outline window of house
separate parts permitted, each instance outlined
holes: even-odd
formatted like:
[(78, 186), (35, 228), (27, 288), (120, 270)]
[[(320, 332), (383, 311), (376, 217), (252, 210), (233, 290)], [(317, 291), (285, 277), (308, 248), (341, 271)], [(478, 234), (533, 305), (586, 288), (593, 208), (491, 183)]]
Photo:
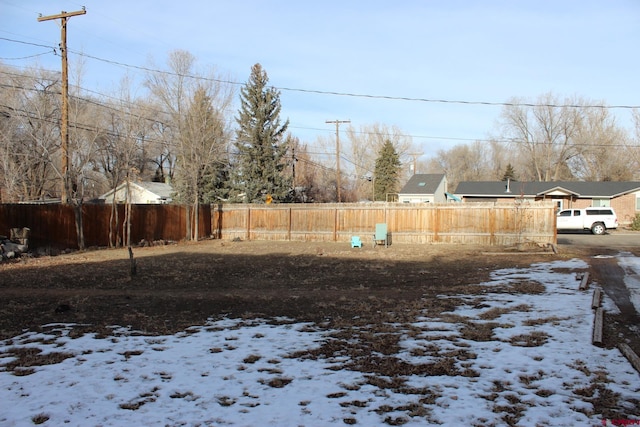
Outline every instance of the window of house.
[(636, 210), (640, 211), (640, 195), (639, 195), (637, 196), (636, 197)]
[(592, 207), (610, 207), (610, 199), (593, 199), (592, 203)]

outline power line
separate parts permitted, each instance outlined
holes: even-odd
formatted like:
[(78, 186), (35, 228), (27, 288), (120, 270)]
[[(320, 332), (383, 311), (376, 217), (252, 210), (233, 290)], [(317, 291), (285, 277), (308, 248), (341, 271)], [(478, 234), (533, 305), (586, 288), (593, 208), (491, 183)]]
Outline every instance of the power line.
[[(518, 143), (521, 142), (512, 139), (496, 138), (461, 138), (441, 136), (425, 135), (418, 135), (391, 133), (358, 131), (353, 130), (354, 133), (362, 135), (390, 136), (420, 139), (429, 139), (468, 142), (476, 142)], [(118, 101), (131, 107), (136, 107), (143, 111), (147, 111), (156, 115), (151, 118), (130, 112), (124, 113), (128, 116), (149, 121), (156, 123), (167, 124), (158, 118), (158, 114), (171, 114), (163, 110), (138, 105), (126, 100), (97, 92), (75, 85), (80, 90), (95, 94)], [(118, 112), (123, 112), (116, 106), (112, 106), (87, 98), (82, 97), (75, 95), (70, 95), (70, 98), (93, 104), (99, 107)], [(0, 83), (0, 87), (27, 91), (40, 92), (60, 95), (60, 92), (54, 92), (41, 89)], [(584, 143), (583, 146), (594, 147), (617, 147), (640, 148), (639, 146), (624, 144), (596, 144)], [(45, 77), (37, 77), (26, 74), (17, 74), (8, 72), (0, 69), (0, 74), (4, 74), (18, 77), (34, 79), (46, 79)], [(324, 128), (301, 127), (290, 126), (293, 129), (304, 129), (309, 130), (328, 131)], [(332, 153), (313, 153), (318, 154), (330, 155)], [(57, 79), (47, 79), (54, 83)]]
[(29, 59), (45, 55), (49, 54), (50, 53), (49, 51), (41, 53), (27, 56), (19, 57), (15, 57), (11, 58), (7, 57), (0, 57), (0, 60), (8, 61), (21, 60)]
[[(517, 102), (502, 102), (457, 100), (437, 99), (383, 95), (365, 94), (297, 88), (274, 86), (269, 86), (276, 90), (284, 91), (336, 96), (401, 101), (432, 103), (490, 106), (527, 107), (566, 108), (582, 108), (589, 107), (605, 109), (635, 109), (640, 108), (640, 105), (594, 105), (564, 104)], [(107, 63), (124, 67), (142, 70), (143, 71), (173, 75), (190, 78), (242, 86), (244, 83), (226, 80), (190, 75), (181, 75), (169, 71), (153, 69), (146, 67), (128, 64), (120, 62), (97, 57), (83, 52), (69, 50), (78, 55)]]
[(4, 40), (7, 41), (21, 44), (34, 46), (48, 48), (54, 50), (55, 50), (55, 46), (46, 45), (37, 43), (29, 42), (18, 40), (2, 37), (0, 37), (0, 40)]
[[(369, 94), (332, 91), (289, 87), (269, 86), (275, 89), (281, 91), (295, 92), (346, 97), (415, 102), (468, 105), (491, 106), (524, 107), (570, 108), (582, 108), (589, 107), (605, 109), (639, 109), (640, 105), (606, 105), (602, 104), (586, 105), (575, 104), (569, 103), (565, 104), (543, 103), (519, 102), (503, 102), (472, 100), (462, 100), (440, 99), (386, 95)], [(69, 49), (69, 52), (95, 60), (106, 63), (123, 67), (141, 70), (142, 71), (172, 75), (179, 75), (170, 71), (154, 69), (147, 67), (123, 63), (118, 61), (102, 58), (82, 52)], [(244, 83), (228, 80), (217, 79), (191, 75), (181, 75), (183, 77), (242, 86)], [(35, 43), (0, 37), (1, 40), (54, 49), (54, 47)]]

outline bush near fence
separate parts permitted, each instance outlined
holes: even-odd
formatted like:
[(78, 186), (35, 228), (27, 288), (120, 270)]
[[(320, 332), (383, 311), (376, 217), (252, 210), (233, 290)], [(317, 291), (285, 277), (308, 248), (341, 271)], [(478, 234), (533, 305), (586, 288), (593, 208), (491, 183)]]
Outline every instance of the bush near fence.
[[(237, 204), (203, 205), (199, 209), (199, 236), (223, 239), (305, 241), (322, 242), (326, 241), (349, 242), (354, 235), (360, 236), (366, 244), (372, 242), (376, 223), (386, 223), (393, 243), (455, 243), (505, 246), (529, 242), (543, 244), (556, 243), (555, 208), (551, 202), (536, 202), (528, 204), (507, 203), (400, 204), (396, 203), (338, 204), (273, 204), (269, 205)], [(11, 228), (26, 227), (31, 228), (30, 247), (78, 248), (73, 207), (64, 205), (2, 204), (0, 208), (0, 234), (8, 234)], [(131, 221), (132, 242), (163, 240), (179, 241), (186, 238), (188, 208), (181, 205), (133, 205)], [(109, 224), (111, 216), (111, 205), (85, 204), (82, 208), (85, 243), (87, 247), (104, 247), (109, 245)], [(124, 206), (119, 204), (118, 224), (114, 224), (117, 231), (122, 234)]]

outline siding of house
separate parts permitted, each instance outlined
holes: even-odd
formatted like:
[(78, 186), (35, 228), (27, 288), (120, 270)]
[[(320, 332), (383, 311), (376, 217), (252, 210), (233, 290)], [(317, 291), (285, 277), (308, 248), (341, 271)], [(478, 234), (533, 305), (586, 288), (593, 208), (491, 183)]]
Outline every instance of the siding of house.
[(627, 182), (598, 181), (597, 182), (510, 182), (510, 197), (505, 197), (505, 183), (494, 181), (466, 181), (458, 184), (455, 194), (466, 202), (485, 202), (514, 203), (514, 199), (523, 193), (526, 199), (563, 201), (562, 208), (567, 209), (571, 208), (580, 209), (594, 206), (600, 200), (608, 201), (609, 205), (616, 211), (620, 225), (627, 226), (632, 223), (636, 215), (640, 213), (640, 182), (631, 181)]
[(631, 224), (636, 214), (640, 212), (636, 210), (636, 198), (640, 196), (640, 192), (634, 192), (615, 198), (611, 200), (611, 207), (615, 210), (618, 217), (619, 223), (624, 225)]
[[(417, 192), (418, 188), (410, 182), (402, 189), (398, 195), (398, 202), (403, 203), (445, 203), (447, 200), (445, 194), (447, 190), (447, 181), (445, 175), (435, 174), (419, 174), (412, 176), (412, 180), (418, 179), (413, 184), (420, 180), (427, 184), (423, 192)], [(435, 189), (434, 189), (432, 184), (435, 184), (434, 177), (437, 177), (438, 183)]]
[[(130, 202), (134, 204), (147, 204), (160, 203), (157, 195), (146, 190), (140, 188), (136, 186), (131, 186), (131, 193)], [(125, 188), (119, 188), (115, 194), (115, 199), (116, 203), (120, 203), (125, 201), (127, 192)], [(108, 203), (112, 203), (113, 199), (111, 196), (104, 200)]]
[[(637, 198), (640, 197), (640, 191), (613, 198), (609, 201), (611, 206), (616, 212), (618, 219), (620, 225), (628, 225), (632, 223), (636, 214), (640, 213), (636, 208)], [(564, 209), (582, 209), (594, 206), (593, 205), (593, 199), (589, 198), (579, 198), (571, 201), (570, 203), (565, 199), (565, 204)], [(514, 198), (496, 198), (490, 200), (497, 203), (514, 203)], [(472, 199), (475, 202), (490, 201), (486, 198), (477, 198), (476, 200), (465, 197), (464, 201), (469, 203)], [(552, 200), (551, 195), (545, 200)], [(543, 198), (537, 198), (536, 201), (541, 201)]]
[[(161, 196), (153, 192), (134, 183), (131, 183), (130, 188), (130, 203), (135, 204), (156, 204), (167, 203), (167, 201), (161, 198)], [(127, 190), (125, 185), (120, 185), (115, 192), (115, 203), (124, 203), (127, 198)], [(106, 204), (111, 204), (114, 200), (114, 193), (112, 192), (102, 196)]]
[(403, 194), (399, 196), (398, 202), (403, 203), (435, 203), (435, 199), (434, 195), (416, 194)]

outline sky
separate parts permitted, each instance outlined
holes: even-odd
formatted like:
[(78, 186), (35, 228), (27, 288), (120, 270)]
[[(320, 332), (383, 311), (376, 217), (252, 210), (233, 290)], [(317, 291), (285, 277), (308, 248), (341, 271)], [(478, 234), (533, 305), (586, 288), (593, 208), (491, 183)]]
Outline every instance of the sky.
[[(394, 356), (409, 365), (433, 364), (452, 354), (459, 372), (474, 372), (478, 375), (426, 375), (407, 373), (404, 392), (385, 386), (385, 377), (373, 382), (369, 374), (345, 368), (353, 361), (348, 354), (316, 358), (295, 356), (296, 352), (311, 352), (339, 331), (323, 329), (318, 325), (285, 319), (218, 319), (174, 335), (150, 336), (114, 325), (112, 336), (72, 335), (73, 324), (46, 324), (40, 332), (28, 332), (0, 343), (0, 423), (4, 426), (48, 426), (203, 425), (262, 426), (393, 425), (416, 426), (506, 425), (505, 418), (520, 411), (519, 425), (554, 426), (629, 425), (640, 421), (636, 398), (640, 393), (638, 374), (618, 349), (598, 348), (591, 344), (592, 323), (591, 290), (577, 291), (576, 274), (589, 269), (584, 260), (567, 259), (493, 271), (489, 281), (481, 284), (486, 291), (473, 295), (453, 296), (466, 302), (436, 319), (419, 313), (411, 324), (386, 324), (385, 333), (400, 334), (399, 350)], [(68, 357), (19, 375), (6, 371), (16, 352), (29, 350), (31, 354), (67, 353)], [(466, 339), (461, 332), (467, 321), (497, 323), (492, 341)], [(606, 419), (595, 413), (586, 396), (599, 396), (618, 396), (616, 418)], [(636, 295), (640, 290), (640, 260), (629, 253), (617, 255), (631, 281), (625, 282)], [(505, 293), (504, 288), (524, 281), (543, 284), (545, 292), (529, 294)], [(522, 345), (523, 337), (534, 334), (545, 337), (532, 346)], [(616, 305), (605, 296), (604, 308), (607, 313), (616, 313)], [(480, 320), (488, 313), (497, 313), (497, 317)]]
[[(137, 67), (164, 68), (168, 53), (178, 49), (187, 50), (197, 58), (199, 70), (215, 69), (218, 75), (235, 83), (237, 90), (248, 80), (252, 64), (260, 63), (269, 76), (270, 84), (281, 91), (282, 117), (290, 119), (290, 132), (311, 145), (319, 138), (334, 139), (335, 125), (325, 122), (342, 119), (358, 130), (376, 123), (397, 128), (412, 139), (415, 152), (431, 158), (439, 150), (500, 135), (499, 120), (504, 103), (515, 97), (532, 102), (550, 92), (561, 100), (575, 96), (614, 107), (639, 106), (637, 71), (640, 67), (637, 48), (640, 37), (640, 3), (636, 0), (500, 0), (470, 1), (405, 0), (400, 2), (378, 0), (295, 2), (282, 0), (148, 1), (0, 0), (0, 62), (20, 68), (36, 63), (51, 70), (60, 70), (60, 58), (45, 46), (57, 46), (61, 35), (56, 21), (37, 22), (39, 14), (47, 16), (86, 8), (87, 14), (69, 19), (68, 44), (70, 51), (70, 62), (84, 60), (83, 88), (112, 95), (125, 74), (140, 83), (145, 72)], [(621, 127), (632, 128), (629, 108), (612, 108)]]

